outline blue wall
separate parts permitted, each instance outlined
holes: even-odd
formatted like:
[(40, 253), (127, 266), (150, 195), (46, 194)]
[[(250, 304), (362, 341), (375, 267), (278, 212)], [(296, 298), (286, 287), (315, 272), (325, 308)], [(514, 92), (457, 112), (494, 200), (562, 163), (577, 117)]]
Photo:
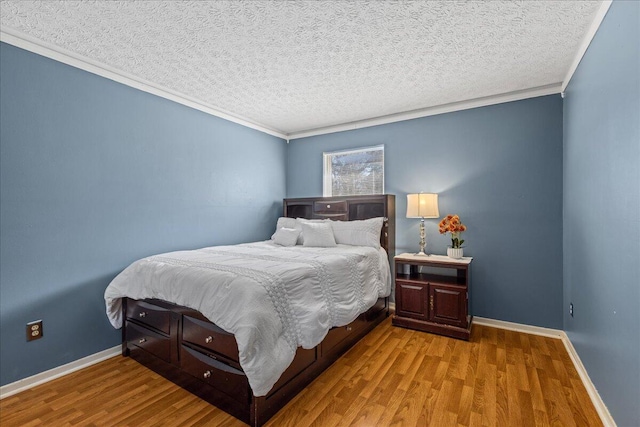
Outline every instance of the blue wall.
[[(406, 219), (406, 194), (423, 191), (439, 193), (440, 214), (458, 213), (467, 226), (465, 254), (474, 257), (472, 276), (471, 311), (473, 315), (545, 327), (562, 329), (562, 98), (556, 95), (439, 115), (362, 129), (294, 140), (289, 143), (287, 166), (287, 197), (322, 195), (322, 152), (381, 144), (385, 144), (385, 192), (397, 195), (397, 252), (418, 251), (418, 220)], [(450, 240), (437, 232), (437, 220), (426, 220), (428, 252), (444, 254)]]
[[(640, 31), (640, 3), (614, 1), (567, 89), (564, 108), (564, 326), (593, 383), (619, 426), (640, 426), (640, 309)], [(571, 301), (575, 304), (574, 317), (570, 317), (566, 309)]]
[[(163, 251), (266, 239), (271, 233), (285, 196), (286, 142), (277, 138), (209, 115), (5, 44), (0, 44), (0, 381), (3, 385), (120, 344), (120, 332), (111, 327), (104, 313), (103, 293), (110, 279), (135, 259)], [(27, 344), (25, 330), (27, 321), (44, 320), (44, 338)]]

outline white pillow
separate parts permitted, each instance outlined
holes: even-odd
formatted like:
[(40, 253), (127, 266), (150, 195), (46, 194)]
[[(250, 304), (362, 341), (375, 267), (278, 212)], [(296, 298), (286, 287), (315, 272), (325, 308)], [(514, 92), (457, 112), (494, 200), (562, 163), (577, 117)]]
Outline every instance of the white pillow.
[[(302, 231), (302, 224), (305, 223), (321, 223), (329, 221), (328, 219), (314, 219), (296, 218), (297, 228), (300, 228)], [(301, 233), (298, 239), (297, 245), (303, 245), (304, 243), (304, 233)]]
[(367, 246), (380, 249), (380, 238), (384, 217), (371, 218), (373, 219), (350, 221), (331, 221), (331, 224), (336, 243), (341, 244), (360, 246)]
[(336, 243), (331, 225), (327, 222), (324, 221), (320, 222), (302, 222), (302, 233), (304, 237), (304, 241), (303, 245), (309, 247), (335, 247)]
[[(278, 230), (282, 228), (287, 228), (299, 230), (301, 233), (302, 229), (301, 224), (294, 218), (284, 217), (280, 217), (277, 222), (276, 228), (276, 232), (271, 237), (272, 240), (275, 240), (275, 237)], [(296, 244), (302, 245), (302, 236), (300, 232), (298, 235)]]
[(283, 246), (295, 246), (298, 238), (301, 232), (301, 230), (294, 228), (290, 228), (282, 227), (277, 230), (272, 237), (273, 241), (277, 244)]

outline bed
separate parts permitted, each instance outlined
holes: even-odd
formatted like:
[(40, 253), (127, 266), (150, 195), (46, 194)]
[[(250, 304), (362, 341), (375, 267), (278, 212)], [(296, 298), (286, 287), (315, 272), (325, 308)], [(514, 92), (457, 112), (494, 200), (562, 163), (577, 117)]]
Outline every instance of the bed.
[[(293, 224), (302, 224), (308, 241), (301, 246), (300, 240), (282, 244), (276, 232), (270, 241), (163, 254), (137, 261), (119, 275), (105, 291), (108, 316), (115, 327), (122, 326), (122, 352), (196, 395), (252, 426), (262, 425), (333, 362), (389, 315), (389, 270), (395, 249), (395, 200), (393, 195), (284, 199), (283, 216), (278, 222), (278, 231), (293, 233)], [(310, 243), (314, 230), (327, 230), (327, 219), (336, 220), (332, 225), (339, 244), (332, 248)], [(356, 227), (379, 227), (379, 245), (371, 245), (371, 238), (360, 247), (360, 239), (367, 235)]]

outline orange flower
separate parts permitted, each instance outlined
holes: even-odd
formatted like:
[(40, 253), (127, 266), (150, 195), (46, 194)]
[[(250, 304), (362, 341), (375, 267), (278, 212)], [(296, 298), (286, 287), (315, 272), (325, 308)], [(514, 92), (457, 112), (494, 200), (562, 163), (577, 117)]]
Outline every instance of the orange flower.
[(451, 233), (452, 247), (456, 248), (461, 247), (464, 242), (460, 237), (460, 233), (466, 231), (467, 227), (463, 224), (462, 224), (458, 215), (448, 215), (442, 219), (439, 224), (439, 230), (440, 234), (445, 234), (449, 231)]

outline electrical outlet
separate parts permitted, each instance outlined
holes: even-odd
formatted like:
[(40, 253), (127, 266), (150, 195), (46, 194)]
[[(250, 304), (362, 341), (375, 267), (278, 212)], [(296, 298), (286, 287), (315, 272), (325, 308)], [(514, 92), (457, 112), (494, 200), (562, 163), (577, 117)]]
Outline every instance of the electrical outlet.
[(41, 320), (31, 322), (27, 323), (26, 329), (26, 333), (27, 341), (31, 341), (39, 339), (43, 336), (43, 321)]
[(570, 303), (569, 309), (569, 313), (572, 318), (574, 315), (574, 307), (573, 303)]

